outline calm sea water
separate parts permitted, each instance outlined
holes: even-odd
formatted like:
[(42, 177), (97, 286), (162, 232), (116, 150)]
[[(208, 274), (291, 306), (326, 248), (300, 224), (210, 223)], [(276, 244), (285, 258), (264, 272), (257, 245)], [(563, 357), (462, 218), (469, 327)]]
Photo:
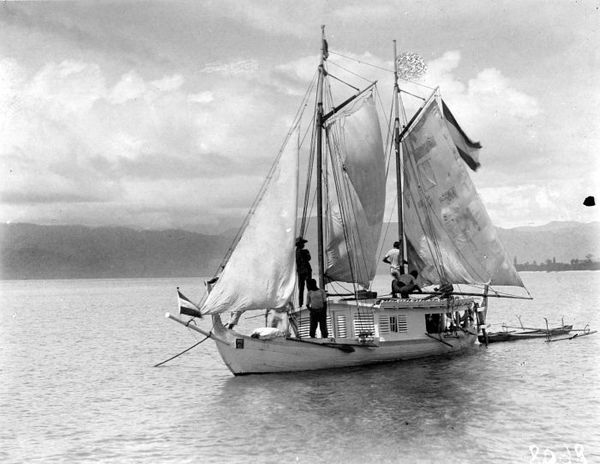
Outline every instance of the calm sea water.
[[(198, 279), (0, 281), (0, 462), (230, 463), (267, 462), (337, 463), (462, 462), (600, 462), (600, 334), (573, 340), (545, 344), (544, 339), (478, 346), (465, 355), (367, 367), (295, 374), (233, 377), (223, 364), (210, 340), (159, 369), (151, 366), (187, 348), (202, 337), (164, 318), (164, 311), (175, 311), (175, 288), (178, 284), (189, 297), (198, 297), (201, 291)], [(593, 329), (600, 329), (600, 272), (522, 273), (535, 301), (492, 300), (488, 322), (516, 324), (518, 314), (526, 325), (543, 326), (545, 316), (555, 326), (563, 318), (579, 329), (589, 323)], [(387, 276), (377, 282), (387, 287)]]

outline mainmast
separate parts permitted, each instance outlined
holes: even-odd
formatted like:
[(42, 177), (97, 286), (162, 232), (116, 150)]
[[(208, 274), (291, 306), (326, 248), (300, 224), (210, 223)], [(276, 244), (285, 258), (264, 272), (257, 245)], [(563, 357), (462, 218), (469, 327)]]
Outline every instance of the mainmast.
[(321, 39), (321, 53), (317, 88), (316, 137), (316, 170), (317, 184), (316, 188), (317, 192), (317, 232), (318, 254), (319, 278), (319, 288), (325, 288), (324, 273), (324, 254), (323, 211), (323, 170), (322, 166), (323, 162), (322, 149), (323, 115), (323, 89), (325, 73), (324, 65), (326, 49), (325, 32), (325, 26), (321, 25), (322, 34)]
[(404, 265), (405, 259), (404, 255), (405, 243), (403, 213), (403, 197), (402, 174), (402, 160), (401, 151), (400, 128), (399, 105), (398, 67), (396, 40), (393, 41), (394, 61), (394, 88), (393, 92), (394, 104), (394, 144), (396, 159), (396, 172), (398, 216), (398, 235), (400, 242), (399, 265), (402, 273), (404, 273)]

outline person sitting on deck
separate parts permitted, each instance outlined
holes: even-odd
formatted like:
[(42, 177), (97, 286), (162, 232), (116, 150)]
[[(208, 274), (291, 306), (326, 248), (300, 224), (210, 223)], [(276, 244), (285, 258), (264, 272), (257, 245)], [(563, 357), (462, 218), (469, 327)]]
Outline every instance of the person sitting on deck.
[(315, 338), (317, 326), (320, 328), (322, 338), (328, 338), (327, 321), (327, 293), (322, 289), (317, 288), (316, 279), (309, 279), (307, 282), (307, 307), (310, 312), (310, 330), (309, 334), (311, 338)]
[(416, 278), (418, 277), (418, 273), (415, 269), (408, 274), (401, 274), (396, 277), (392, 282), (392, 297), (396, 298), (398, 293), (400, 294), (401, 298), (408, 298), (410, 293), (414, 293), (416, 292), (421, 293), (422, 291), (416, 282)]

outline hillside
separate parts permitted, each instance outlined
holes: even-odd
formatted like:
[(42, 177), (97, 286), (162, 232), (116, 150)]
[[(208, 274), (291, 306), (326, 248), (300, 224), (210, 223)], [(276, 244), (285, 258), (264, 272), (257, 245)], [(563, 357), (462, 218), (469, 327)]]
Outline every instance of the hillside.
[(140, 277), (170, 277), (210, 275), (215, 271), (231, 240), (179, 230), (153, 231), (140, 231), (124, 228), (91, 228), (80, 226), (42, 226), (27, 224), (4, 224), (0, 226), (1, 279)]
[[(596, 222), (588, 223), (582, 223), (571, 221), (556, 221), (540, 226), (527, 226), (508, 229), (497, 228), (498, 235), (512, 261), (516, 258), (518, 263), (542, 263), (549, 259), (555, 258), (557, 262), (569, 263), (573, 259), (585, 259), (587, 255), (592, 254), (594, 260), (600, 259), (600, 223)], [(391, 223), (389, 227), (390, 232), (397, 229), (397, 223)], [(393, 239), (388, 238), (386, 242), (391, 246)]]
[(519, 263), (531, 262), (535, 261), (539, 263), (555, 258), (557, 262), (569, 263), (573, 259), (583, 259), (589, 254), (593, 255), (594, 260), (600, 259), (600, 223), (553, 222), (544, 226), (534, 227), (522, 227), (510, 229), (498, 229), (499, 236), (512, 259), (516, 258)]
[[(206, 235), (182, 230), (140, 231), (124, 228), (92, 228), (81, 226), (44, 226), (28, 224), (1, 224), (0, 229), (0, 278), (7, 279), (156, 277), (206, 276), (214, 273), (231, 242), (231, 237)], [(600, 256), (600, 223), (551, 223), (545, 226), (499, 229), (499, 234), (511, 258), (516, 258), (519, 263), (532, 262), (542, 263), (549, 259), (569, 263), (571, 259), (582, 259), (591, 254), (596, 261)], [(385, 272), (386, 266), (381, 262), (380, 271)], [(309, 247), (313, 253), (314, 242)]]

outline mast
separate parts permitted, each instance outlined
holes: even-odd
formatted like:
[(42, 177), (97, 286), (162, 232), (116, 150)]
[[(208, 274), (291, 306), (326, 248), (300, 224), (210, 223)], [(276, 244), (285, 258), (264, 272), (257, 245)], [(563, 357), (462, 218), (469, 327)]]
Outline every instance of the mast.
[(396, 40), (393, 41), (394, 61), (394, 88), (393, 92), (394, 100), (394, 144), (396, 159), (396, 172), (398, 216), (398, 235), (400, 242), (399, 264), (402, 274), (404, 271), (404, 264), (405, 258), (404, 256), (405, 242), (403, 216), (403, 201), (402, 178), (402, 168), (400, 134), (399, 101), (398, 70)]
[(317, 232), (318, 254), (319, 278), (319, 288), (325, 288), (324, 275), (324, 254), (323, 213), (323, 172), (322, 165), (323, 161), (322, 150), (323, 114), (323, 87), (325, 74), (324, 65), (326, 49), (325, 34), (325, 26), (321, 25), (321, 52), (317, 88), (316, 137), (316, 148), (317, 206)]

